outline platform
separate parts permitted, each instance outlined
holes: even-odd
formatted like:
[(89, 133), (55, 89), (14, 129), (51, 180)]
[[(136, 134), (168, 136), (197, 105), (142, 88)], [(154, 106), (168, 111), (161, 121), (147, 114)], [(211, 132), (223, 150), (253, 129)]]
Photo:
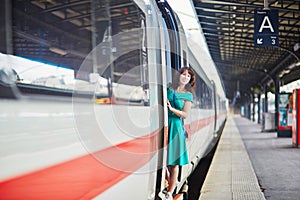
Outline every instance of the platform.
[(229, 116), (225, 126), (209, 170), (201, 190), (200, 200), (225, 200), (238, 199), (245, 200), (249, 199), (254, 200), (261, 200), (265, 199), (264, 195), (260, 188), (257, 178), (246, 150), (237, 127), (234, 121), (233, 116)]
[(234, 121), (239, 131), (253, 166), (255, 172), (262, 189), (267, 200), (299, 200), (300, 198), (300, 148), (294, 148), (292, 144), (292, 138), (286, 138), (278, 137), (277, 132), (261, 132), (261, 127), (259, 124), (252, 122), (245, 118), (237, 117), (233, 117)]
[(291, 138), (277, 138), (277, 132), (261, 132), (261, 125), (236, 115), (234, 116), (229, 116), (210, 168), (201, 190), (200, 200), (231, 199), (260, 199), (281, 200), (283, 199), (300, 200), (300, 148), (293, 148)]

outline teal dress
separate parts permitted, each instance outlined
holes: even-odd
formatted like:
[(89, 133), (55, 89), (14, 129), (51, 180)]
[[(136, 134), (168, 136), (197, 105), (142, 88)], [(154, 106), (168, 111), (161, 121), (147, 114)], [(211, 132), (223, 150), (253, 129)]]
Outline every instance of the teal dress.
[[(169, 141), (167, 155), (168, 153), (168, 159), (167, 161), (168, 165), (177, 165), (182, 166), (189, 163), (188, 158), (188, 154), (186, 144), (186, 140), (184, 130), (182, 124), (182, 119), (169, 110), (168, 113), (168, 134), (169, 132), (168, 141)], [(178, 110), (182, 110), (184, 106), (184, 100), (193, 102), (193, 97), (192, 93), (188, 92), (175, 92), (175, 96), (173, 90), (169, 88), (168, 88), (167, 93), (167, 97), (172, 107)]]

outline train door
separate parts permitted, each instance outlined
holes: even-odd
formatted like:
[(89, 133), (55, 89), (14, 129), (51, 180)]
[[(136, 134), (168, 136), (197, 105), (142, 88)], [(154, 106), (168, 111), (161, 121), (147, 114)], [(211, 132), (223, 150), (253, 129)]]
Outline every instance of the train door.
[[(192, 67), (189, 62), (189, 59), (187, 39), (182, 25), (179, 18), (176, 13), (174, 13), (174, 17), (177, 23), (178, 29), (177, 34), (178, 32), (179, 37), (180, 49), (180, 54), (181, 67), (186, 66)], [(191, 153), (192, 148), (192, 144), (191, 137), (189, 137), (186, 142), (187, 146), (187, 150), (189, 155), (189, 159), (190, 163), (181, 167), (180, 168), (179, 172), (178, 179), (180, 183), (177, 188), (178, 192), (186, 182), (187, 179), (192, 170), (192, 163), (193, 157)], [(191, 132), (190, 128), (191, 120), (191, 111), (188, 118), (184, 119), (184, 125), (190, 127), (187, 129)]]
[(164, 122), (163, 135), (161, 143), (161, 149), (162, 149), (159, 153), (159, 158), (161, 159), (159, 165), (160, 166), (157, 172), (156, 194), (156, 199), (160, 199), (157, 194), (165, 188), (165, 175), (167, 171), (167, 152), (168, 130), (167, 128), (168, 124), (168, 111), (166, 105), (167, 94), (166, 89), (167, 84), (172, 83), (173, 72), (179, 68), (180, 59), (178, 56), (178, 48), (180, 48), (175, 45), (179, 43), (173, 41), (178, 41), (178, 37), (174, 29), (176, 30), (175, 22), (171, 20), (172, 18), (169, 8), (166, 2), (157, 1), (157, 4), (161, 12), (161, 25), (162, 29), (161, 31), (162, 41), (161, 54), (162, 58), (161, 69), (162, 74), (163, 102), (162, 104), (164, 108)]
[[(163, 83), (164, 84), (163, 88), (166, 89), (166, 88), (167, 84), (171, 83), (174, 72), (178, 71), (183, 65), (187, 65), (187, 50), (184, 51), (182, 47), (182, 42), (185, 38), (183, 31), (179, 32), (180, 26), (179, 19), (169, 6), (167, 2), (157, 0), (157, 4), (161, 12), (162, 16), (162, 21), (163, 33), (165, 41), (164, 47), (165, 51), (163, 56), (164, 56), (165, 63), (162, 66), (166, 68), (162, 70), (164, 78)], [(157, 180), (157, 187), (158, 185), (157, 193), (164, 189), (165, 176), (167, 168), (167, 145), (168, 133), (167, 129), (168, 123), (167, 109), (165, 105), (164, 125), (165, 129), (164, 134), (164, 148), (162, 169), (158, 173), (161, 178)], [(182, 169), (181, 169), (178, 177), (180, 182), (182, 173)], [(166, 94), (166, 90), (164, 92), (164, 100), (167, 100)], [(185, 49), (187, 49), (187, 45), (185, 41)], [(180, 30), (183, 30), (182, 26)]]
[(216, 87), (214, 81), (211, 81), (213, 88), (212, 86), (212, 91), (213, 99), (212, 97), (213, 102), (212, 102), (214, 110), (214, 116), (213, 129), (213, 133), (215, 137), (217, 133), (216, 134), (217, 130), (217, 116), (218, 118), (217, 114), (218, 116), (217, 109), (218, 111), (217, 106), (218, 106), (217, 104), (217, 100)]

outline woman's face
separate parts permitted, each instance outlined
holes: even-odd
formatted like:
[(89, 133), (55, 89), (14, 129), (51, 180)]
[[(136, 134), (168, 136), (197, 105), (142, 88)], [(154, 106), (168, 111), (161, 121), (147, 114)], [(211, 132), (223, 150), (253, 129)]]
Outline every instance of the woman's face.
[(184, 85), (188, 84), (191, 78), (191, 76), (188, 72), (188, 70), (186, 70), (180, 75), (179, 82), (180, 80), (180, 84)]

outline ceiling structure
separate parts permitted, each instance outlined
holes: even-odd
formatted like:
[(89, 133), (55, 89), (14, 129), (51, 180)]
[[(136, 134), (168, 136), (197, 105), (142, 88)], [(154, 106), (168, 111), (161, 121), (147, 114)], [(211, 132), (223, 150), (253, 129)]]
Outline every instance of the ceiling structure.
[(62, 66), (69, 66), (73, 68), (80, 65), (89, 51), (91, 46), (90, 37), (90, 14), (86, 11), (90, 10), (90, 3), (87, 1), (77, 1), (69, 3), (64, 3), (64, 1), (53, 1), (43, 0), (29, 1), (15, 0), (12, 2), (13, 40), (13, 44), (14, 54), (20, 56), (37, 60), (58, 64)]
[(211, 55), (222, 78), (224, 84), (226, 95), (229, 100), (233, 100), (237, 95), (238, 90), (242, 101), (247, 100), (250, 95), (262, 88), (265, 83), (271, 83), (279, 77), (280, 82), (286, 84), (295, 80), (300, 79), (300, 65), (299, 61), (300, 55), (300, 49), (297, 50), (297, 42), (300, 46), (300, 0), (269, 0), (265, 6), (272, 10), (278, 9), (279, 39), (279, 47), (254, 47), (254, 10), (264, 10), (264, 0), (193, 0), (194, 6)]
[[(278, 9), (279, 37), (279, 47), (255, 47), (253, 38), (254, 32), (254, 10), (262, 10), (264, 6), (264, 0), (192, 0), (211, 55), (223, 81), (227, 98), (231, 101), (237, 96), (237, 90), (241, 95), (241, 101), (247, 100), (251, 93), (262, 87), (266, 83), (270, 83), (279, 76), (281, 82), (285, 84), (300, 78), (300, 66), (295, 67), (297, 62), (299, 65), (300, 50), (294, 51), (294, 47), (300, 46), (300, 0), (269, 0), (268, 5), (269, 9)], [(14, 51), (19, 55), (69, 66), (74, 69), (78, 68), (92, 47), (91, 39), (90, 0), (34, 0), (28, 1), (14, 0), (12, 4), (13, 10), (13, 28)], [(122, 24), (134, 24), (135, 20), (130, 16), (138, 11), (131, 4), (124, 7), (118, 5), (119, 0), (115, 0), (111, 6), (113, 15), (117, 20), (119, 16), (126, 14), (128, 22)], [(104, 3), (100, 9), (106, 10)], [(125, 26), (118, 23), (118, 27)]]
[[(139, 17), (139, 11), (133, 1), (129, 0), (119, 0), (109, 1), (103, 0), (99, 1), (83, 0), (32, 0), (28, 1), (20, 0), (15, 0), (11, 2), (12, 12), (12, 26), (13, 54), (27, 58), (44, 62), (51, 64), (63, 66), (74, 69), (77, 78), (87, 79), (94, 68), (84, 69), (80, 74), (77, 73), (84, 61), (88, 62), (88, 57), (94, 48), (101, 42), (101, 44), (97, 47), (103, 51), (109, 46), (109, 42), (103, 41), (102, 43), (103, 38), (108, 38), (108, 26), (113, 27), (109, 30), (116, 34), (123, 32), (128, 31), (128, 34), (120, 34), (117, 41), (118, 42), (119, 52), (125, 52), (121, 48), (128, 50), (132, 49), (138, 45), (140, 32), (129, 31), (140, 26)], [(119, 56), (117, 51), (114, 55), (125, 64), (121, 70), (127, 70), (125, 66), (129, 67), (138, 62), (129, 55)], [(102, 60), (100, 64), (104, 65), (108, 63), (107, 56), (104, 55), (97, 58)], [(114, 71), (120, 70), (115, 66)], [(111, 19), (111, 25), (107, 22)], [(95, 34), (92, 34), (93, 30)]]

